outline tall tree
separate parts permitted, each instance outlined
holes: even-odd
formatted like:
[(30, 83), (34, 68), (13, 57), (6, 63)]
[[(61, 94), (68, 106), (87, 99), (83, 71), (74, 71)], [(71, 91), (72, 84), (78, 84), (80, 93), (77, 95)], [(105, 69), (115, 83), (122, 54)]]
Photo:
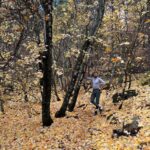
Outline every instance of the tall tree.
[[(77, 82), (74, 88), (74, 94), (72, 99), (71, 100), (70, 104), (68, 106), (69, 111), (73, 111), (76, 103), (77, 101), (78, 95), (80, 90), (81, 84), (84, 78), (84, 75), (86, 71), (87, 66), (87, 62), (86, 58), (84, 62), (83, 60), (83, 62), (80, 66), (80, 68), (77, 79)], [(104, 13), (105, 3), (105, 1), (101, 1), (101, 0), (99, 2), (99, 7), (97, 11), (97, 16), (95, 22), (93, 23), (93, 27), (90, 32), (90, 35), (93, 36), (97, 33), (96, 32), (100, 26), (101, 25)], [(90, 47), (88, 51), (90, 54)]]
[[(66, 112), (69, 101), (74, 89), (76, 82), (78, 78), (79, 75), (79, 77), (83, 76), (79, 74), (80, 68), (82, 68), (81, 73), (83, 73), (84, 67), (80, 67), (83, 62), (84, 56), (85, 56), (85, 52), (87, 52), (91, 44), (91, 42), (88, 38), (83, 45), (82, 49), (81, 50), (75, 65), (74, 70), (72, 74), (71, 82), (70, 82), (67, 93), (66, 94), (62, 105), (59, 111), (56, 112), (55, 117), (63, 117), (65, 116), (65, 112)], [(90, 31), (89, 36), (93, 36), (97, 33), (96, 32), (100, 26), (101, 24), (104, 13), (105, 1), (106, 0), (99, 0), (99, 2), (98, 7), (99, 5), (98, 14), (96, 20), (93, 24), (93, 28)]]
[(41, 3), (41, 5), (44, 11), (44, 21), (45, 29), (44, 27), (45, 37), (45, 46), (46, 50), (44, 51), (42, 55), (43, 73), (42, 86), (43, 84), (42, 101), (42, 120), (43, 126), (50, 126), (53, 122), (53, 121), (50, 115), (50, 105), (51, 93), (52, 75), (52, 20), (52, 7), (53, 1), (51, 0), (42, 0)]

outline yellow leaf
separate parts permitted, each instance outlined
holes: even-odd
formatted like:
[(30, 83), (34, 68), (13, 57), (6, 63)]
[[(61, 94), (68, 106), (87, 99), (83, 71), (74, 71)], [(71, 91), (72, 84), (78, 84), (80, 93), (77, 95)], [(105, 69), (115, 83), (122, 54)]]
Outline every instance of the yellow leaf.
[(150, 23), (150, 19), (148, 19), (144, 22), (146, 23)]
[(24, 20), (27, 21), (29, 20), (29, 17), (28, 16), (24, 16)]
[(109, 47), (106, 47), (105, 51), (107, 52), (111, 52), (113, 50)]
[(45, 16), (45, 21), (48, 21), (49, 20), (49, 16), (47, 16), (49, 15)]

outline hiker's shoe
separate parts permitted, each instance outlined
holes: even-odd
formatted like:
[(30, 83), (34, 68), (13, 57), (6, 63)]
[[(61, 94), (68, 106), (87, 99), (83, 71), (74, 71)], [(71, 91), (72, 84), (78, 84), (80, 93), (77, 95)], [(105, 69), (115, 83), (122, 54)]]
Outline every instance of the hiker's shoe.
[(96, 109), (94, 113), (94, 115), (97, 115), (98, 114), (98, 110)]
[(99, 111), (102, 112), (103, 111), (103, 107), (101, 106), (99, 106)]

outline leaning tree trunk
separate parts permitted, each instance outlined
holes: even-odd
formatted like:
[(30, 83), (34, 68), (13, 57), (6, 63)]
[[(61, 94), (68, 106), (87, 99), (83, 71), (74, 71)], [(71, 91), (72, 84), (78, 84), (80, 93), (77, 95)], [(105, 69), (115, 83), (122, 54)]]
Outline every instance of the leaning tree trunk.
[(42, 65), (43, 63), (43, 77), (42, 81), (43, 86), (42, 99), (42, 120), (43, 126), (50, 126), (53, 122), (53, 121), (50, 115), (50, 105), (51, 93), (52, 75), (52, 0), (44, 0), (41, 2), (44, 12), (45, 33), (45, 43), (46, 51), (43, 52)]
[(68, 109), (71, 113), (73, 111), (77, 101), (78, 95), (80, 90), (81, 84), (83, 80), (85, 72), (86, 72), (86, 67), (88, 67), (84, 65), (86, 64), (82, 64), (81, 67), (79, 74), (77, 83), (74, 90), (74, 94), (69, 105), (68, 104)]
[[(70, 98), (73, 92), (74, 88), (75, 85), (77, 80), (80, 68), (80, 66), (83, 62), (83, 61), (85, 54), (89, 48), (91, 44), (90, 40), (86, 40), (85, 43), (84, 43), (77, 60), (76, 63), (74, 70), (72, 74), (71, 82), (70, 82), (67, 93), (66, 94), (62, 105), (59, 111), (56, 112), (55, 117), (59, 118), (60, 117), (64, 117), (69, 103)], [(97, 33), (96, 32), (100, 26), (102, 22), (102, 19), (104, 14), (105, 0), (99, 0), (99, 5), (98, 14), (96, 20), (96, 22), (94, 22), (93, 27), (90, 31), (90, 32), (89, 36), (93, 36)]]
[[(85, 60), (86, 61), (82, 63), (78, 76), (78, 80), (74, 89), (74, 94), (69, 105), (68, 106), (68, 110), (72, 112), (73, 111), (77, 101), (78, 95), (80, 90), (81, 84), (84, 78), (84, 75), (86, 71), (87, 67), (87, 61)], [(94, 28), (91, 33), (92, 34), (94, 35), (97, 27), (99, 27), (102, 21), (103, 16), (104, 12), (104, 10), (102, 11), (101, 9), (102, 13), (102, 15), (99, 11), (98, 15)], [(101, 6), (100, 4), (99, 8), (100, 10), (100, 6)]]
[[(87, 69), (87, 64), (88, 58), (86, 59), (84, 59), (83, 63), (80, 67), (79, 73), (78, 76), (77, 82), (74, 88), (74, 91), (73, 96), (69, 105), (68, 106), (68, 111), (72, 112), (74, 110), (77, 100), (81, 85), (84, 78), (85, 73)], [(90, 50), (89, 53), (91, 52)]]

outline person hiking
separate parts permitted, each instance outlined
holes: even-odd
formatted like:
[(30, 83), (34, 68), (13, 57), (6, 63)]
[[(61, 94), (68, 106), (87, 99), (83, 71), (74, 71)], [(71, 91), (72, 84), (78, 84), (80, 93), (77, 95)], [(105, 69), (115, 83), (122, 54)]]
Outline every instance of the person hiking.
[(93, 91), (92, 90), (91, 100), (90, 100), (92, 104), (96, 106), (95, 115), (99, 112), (97, 111), (101, 112), (103, 109), (103, 108), (100, 104), (99, 106), (99, 101), (101, 93), (102, 88), (103, 88), (106, 83), (106, 82), (99, 77), (98, 78), (98, 73), (96, 72), (94, 72), (93, 77), (86, 77), (87, 79), (92, 81), (92, 85)]

